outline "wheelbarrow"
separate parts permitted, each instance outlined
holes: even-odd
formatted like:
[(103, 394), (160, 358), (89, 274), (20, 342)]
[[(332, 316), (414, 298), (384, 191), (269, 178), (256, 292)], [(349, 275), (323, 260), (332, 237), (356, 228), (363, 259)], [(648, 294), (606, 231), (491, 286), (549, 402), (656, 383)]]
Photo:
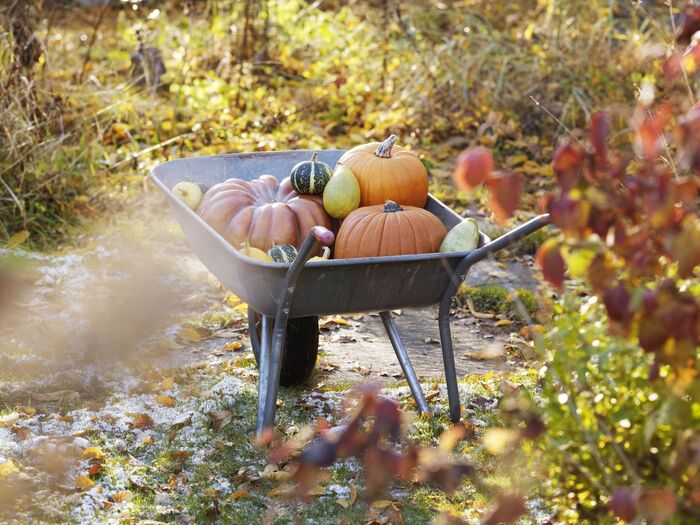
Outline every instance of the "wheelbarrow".
[[(460, 421), (460, 407), (449, 314), (452, 299), (472, 266), (489, 255), (548, 225), (548, 215), (538, 216), (492, 241), (482, 234), (478, 249), (460, 253), (440, 253), (314, 261), (306, 263), (320, 245), (329, 246), (334, 243), (334, 233), (320, 226), (314, 227), (300, 246), (297, 257), (291, 264), (260, 261), (242, 255), (170, 191), (172, 187), (184, 180), (211, 186), (230, 178), (252, 180), (264, 174), (271, 174), (280, 180), (287, 177), (295, 164), (310, 157), (311, 151), (296, 150), (222, 155), (174, 160), (162, 163), (152, 170), (151, 178), (167, 197), (171, 210), (184, 232), (193, 251), (220, 282), (247, 304), (250, 339), (259, 370), (256, 433), (273, 426), (279, 385), (300, 382), (310, 374), (315, 364), (318, 347), (318, 316), (373, 311), (378, 311), (419, 411), (427, 414), (430, 409), (391, 313), (393, 309), (439, 305), (439, 330), (451, 421)], [(463, 219), (431, 195), (424, 207), (439, 218), (449, 230)], [(318, 151), (318, 160), (334, 166), (344, 152), (340, 150)]]

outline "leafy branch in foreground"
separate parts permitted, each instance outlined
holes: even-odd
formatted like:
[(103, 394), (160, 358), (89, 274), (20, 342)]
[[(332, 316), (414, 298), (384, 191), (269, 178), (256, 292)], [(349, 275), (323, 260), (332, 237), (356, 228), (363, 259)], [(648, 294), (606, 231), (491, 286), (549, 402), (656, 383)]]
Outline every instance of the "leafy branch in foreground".
[[(365, 383), (349, 393), (344, 424), (331, 428), (325, 420), (320, 420), (312, 427), (302, 430), (292, 439), (282, 442), (277, 441), (272, 428), (261, 439), (259, 444), (271, 446), (269, 461), (274, 464), (291, 463), (292, 480), (295, 484), (294, 489), (288, 492), (288, 496), (305, 497), (323, 478), (323, 469), (345, 459), (354, 458), (362, 462), (365, 479), (364, 499), (374, 501), (380, 498), (394, 480), (407, 484), (428, 484), (448, 493), (456, 492), (466, 478), (481, 489), (485, 488), (477, 467), (452, 453), (460, 441), (476, 436), (472, 424), (456, 424), (442, 433), (437, 447), (402, 444), (402, 412), (397, 402), (379, 395), (379, 386)], [(481, 522), (485, 525), (494, 525), (498, 523), (513, 523), (526, 512), (524, 497), (518, 493), (504, 492), (495, 496), (495, 504)], [(540, 420), (531, 419), (513, 439), (513, 443), (538, 436), (543, 429)]]

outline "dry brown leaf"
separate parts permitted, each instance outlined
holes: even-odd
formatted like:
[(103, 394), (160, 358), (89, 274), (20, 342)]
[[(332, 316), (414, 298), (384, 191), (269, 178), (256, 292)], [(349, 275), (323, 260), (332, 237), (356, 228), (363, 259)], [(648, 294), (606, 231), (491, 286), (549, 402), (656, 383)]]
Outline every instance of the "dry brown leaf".
[(214, 411), (209, 413), (210, 418), (212, 427), (217, 430), (222, 428), (231, 422), (233, 417), (233, 413), (227, 410), (221, 410), (219, 411)]
[(140, 414), (136, 414), (135, 419), (131, 427), (133, 429), (149, 429), (154, 427), (154, 422), (152, 418), (147, 414), (144, 413)]
[(112, 495), (112, 500), (116, 503), (127, 502), (132, 500), (133, 498), (133, 494), (131, 491), (125, 490), (126, 491), (121, 491), (115, 492), (113, 496)]
[(502, 320), (497, 321), (494, 326), (499, 327), (506, 326), (510, 326), (514, 323), (511, 320), (507, 319), (500, 319)]
[(239, 341), (234, 341), (236, 342), (231, 342), (224, 345), (224, 350), (229, 351), (236, 351), (242, 348), (243, 344)]

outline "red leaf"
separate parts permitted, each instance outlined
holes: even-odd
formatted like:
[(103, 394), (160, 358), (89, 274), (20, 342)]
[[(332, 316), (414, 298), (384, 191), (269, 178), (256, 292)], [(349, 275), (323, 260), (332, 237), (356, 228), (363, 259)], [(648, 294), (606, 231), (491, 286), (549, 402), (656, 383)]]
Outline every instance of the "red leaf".
[(456, 167), (453, 177), (454, 184), (458, 188), (466, 191), (470, 191), (484, 182), (494, 169), (494, 161), (491, 152), (486, 148), (480, 146), (465, 150), (460, 154), (457, 160)]
[(491, 174), (487, 179), (487, 184), (490, 192), (489, 207), (493, 213), (498, 223), (503, 223), (513, 215), (514, 211), (518, 208), (522, 187), (520, 179), (517, 175), (510, 172), (499, 171)]
[(592, 116), (589, 134), (589, 138), (594, 149), (596, 160), (600, 163), (605, 163), (607, 159), (607, 141), (610, 129), (610, 126), (607, 112), (598, 112)]
[(615, 516), (627, 522), (631, 522), (635, 518), (637, 513), (638, 495), (637, 493), (629, 488), (625, 487), (615, 489), (612, 498), (610, 505), (611, 510)]
[(656, 160), (665, 147), (664, 129), (671, 115), (671, 109), (669, 105), (662, 105), (656, 115), (651, 115), (645, 114), (641, 122), (635, 127), (637, 147), (640, 153), (648, 162), (652, 162)]
[(700, 7), (694, 7), (690, 6), (682, 15), (681, 20), (677, 27), (676, 36), (676, 41), (681, 44), (688, 45), (691, 41), (692, 37), (700, 28)]
[(630, 303), (631, 296), (623, 284), (619, 284), (605, 291), (603, 295), (603, 300), (609, 316), (613, 321), (624, 322), (628, 320), (631, 316)]
[(607, 258), (602, 254), (597, 254), (589, 265), (588, 272), (589, 281), (595, 290), (599, 291), (607, 289), (612, 281), (615, 279), (615, 273)]
[(542, 270), (546, 280), (556, 288), (560, 290), (563, 288), (563, 282), (565, 274), (565, 263), (560, 251), (560, 247), (555, 239), (549, 239), (540, 246), (537, 252), (536, 259), (538, 264)]
[(557, 177), (557, 182), (564, 193), (574, 188), (578, 182), (584, 157), (584, 151), (578, 146), (574, 144), (568, 139), (562, 139), (556, 149), (553, 155), (553, 169)]
[(588, 215), (589, 206), (588, 202), (585, 202), (565, 196), (560, 198), (552, 200), (549, 205), (550, 218), (552, 223), (562, 229), (563, 232), (569, 234), (578, 234), (583, 232), (587, 228), (588, 222)]
[(522, 516), (526, 514), (527, 510), (525, 500), (521, 495), (515, 494), (505, 494), (498, 498), (495, 505), (481, 521), (481, 525), (489, 525), (510, 524), (514, 523)]
[(665, 78), (669, 81), (673, 80), (680, 74), (682, 65), (682, 53), (673, 53), (669, 58), (665, 60), (662, 67)]
[(675, 514), (677, 505), (675, 496), (669, 489), (655, 489), (643, 492), (640, 496), (638, 506), (640, 513), (648, 517), (652, 525), (661, 525)]

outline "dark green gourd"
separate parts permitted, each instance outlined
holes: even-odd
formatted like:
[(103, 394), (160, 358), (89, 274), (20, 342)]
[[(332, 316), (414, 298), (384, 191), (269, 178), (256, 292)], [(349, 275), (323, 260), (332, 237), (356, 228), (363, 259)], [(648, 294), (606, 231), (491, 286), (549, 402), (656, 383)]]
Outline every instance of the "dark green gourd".
[(273, 247), (269, 249), (267, 253), (271, 258), (275, 262), (289, 263), (293, 262), (297, 255), (297, 251), (295, 247), (289, 244), (280, 244)]
[(315, 151), (310, 160), (297, 163), (291, 170), (290, 177), (292, 186), (299, 194), (322, 194), (326, 186), (332, 175), (331, 167), (327, 164), (316, 160), (317, 154)]

